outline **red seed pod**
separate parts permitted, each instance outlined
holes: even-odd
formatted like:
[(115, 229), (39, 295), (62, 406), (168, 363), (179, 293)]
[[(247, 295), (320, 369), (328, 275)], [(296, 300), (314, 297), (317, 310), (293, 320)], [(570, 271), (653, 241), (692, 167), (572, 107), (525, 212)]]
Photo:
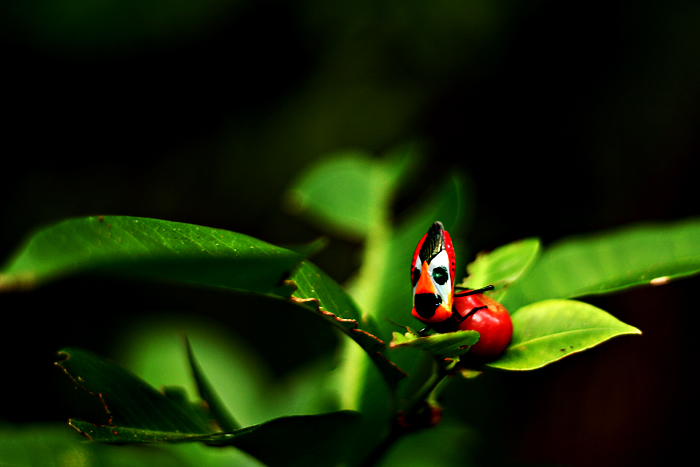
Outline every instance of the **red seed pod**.
[(463, 296), (455, 296), (453, 308), (456, 314), (455, 318), (459, 320), (477, 308), (486, 306), (486, 308), (478, 309), (456, 326), (461, 330), (474, 330), (480, 333), (480, 340), (471, 347), (467, 355), (483, 360), (492, 360), (504, 351), (510, 342), (513, 331), (513, 326), (509, 313), (503, 305), (483, 294), (476, 294)]

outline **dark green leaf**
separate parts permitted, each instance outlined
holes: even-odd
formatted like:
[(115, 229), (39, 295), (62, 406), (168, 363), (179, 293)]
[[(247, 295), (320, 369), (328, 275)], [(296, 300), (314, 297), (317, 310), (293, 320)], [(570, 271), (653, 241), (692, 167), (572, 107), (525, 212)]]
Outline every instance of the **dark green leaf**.
[(586, 303), (570, 300), (558, 300), (554, 299), (535, 303), (522, 308), (512, 316), (514, 332), (511, 342), (502, 357), (487, 366), (507, 370), (533, 370), (559, 360), (567, 356), (593, 347), (613, 337), (626, 334), (642, 334), (639, 330), (618, 320), (604, 311)]
[[(358, 343), (367, 353), (378, 368), (382, 376), (390, 387), (394, 387), (399, 380), (407, 375), (402, 370), (386, 358), (382, 352), (385, 348), (385, 343), (370, 331), (376, 332), (376, 327), (368, 316), (361, 319), (359, 311), (353, 301), (347, 294), (344, 289), (311, 263), (304, 261), (293, 276), (293, 280), (298, 286), (292, 297), (292, 301), (316, 312), (322, 317)], [(362, 328), (357, 327), (362, 322)]]
[(350, 447), (343, 442), (351, 434), (359, 419), (359, 413), (348, 411), (341, 411), (327, 414), (277, 418), (259, 425), (248, 427), (229, 433), (212, 433), (200, 435), (187, 433), (167, 432), (119, 427), (101, 426), (75, 420), (70, 421), (73, 426), (92, 440), (113, 443), (167, 443), (200, 442), (220, 446), (234, 446), (252, 455), (271, 467), (285, 467), (315, 465), (336, 465)]
[(510, 310), (515, 310), (521, 306), (549, 298), (570, 298), (616, 291), (634, 286), (649, 285), (659, 285), (671, 280), (700, 272), (700, 219), (690, 219), (675, 223), (642, 225), (592, 235), (578, 236), (565, 239), (546, 249), (541, 258), (521, 279), (513, 283), (502, 303)]
[(57, 363), (71, 378), (78, 388), (86, 391), (100, 401), (105, 412), (110, 417), (108, 423), (94, 423), (73, 418), (69, 421), (72, 426), (92, 440), (120, 444), (202, 442), (215, 445), (236, 446), (271, 466), (335, 465), (350, 446), (342, 442), (351, 434), (359, 418), (358, 413), (346, 411), (325, 414), (277, 418), (262, 424), (225, 432), (214, 431), (216, 426), (207, 422), (211, 417), (204, 407), (187, 401), (182, 392), (169, 390), (164, 394), (156, 390), (133, 374), (87, 351), (78, 349), (65, 349), (61, 354), (65, 358)]
[(42, 230), (33, 235), (5, 267), (0, 275), (0, 291), (18, 287), (28, 287), (49, 280), (77, 273), (96, 272), (142, 278), (176, 280), (214, 286), (222, 286), (248, 291), (288, 296), (292, 291), (282, 283), (302, 258), (298, 254), (239, 233), (188, 224), (152, 219), (117, 216), (100, 216), (67, 220)]
[(479, 332), (467, 330), (440, 334), (435, 334), (424, 337), (419, 337), (410, 332), (403, 334), (396, 332), (393, 333), (393, 338), (390, 344), (392, 348), (404, 346), (418, 348), (427, 352), (433, 355), (444, 357), (452, 357), (464, 354), (468, 351), (470, 347), (478, 342), (479, 338)]
[(117, 365), (83, 349), (69, 348), (60, 352), (61, 360), (55, 363), (69, 376), (79, 389), (83, 389), (100, 401), (109, 418), (108, 425), (163, 432), (174, 432), (194, 434), (204, 434), (214, 431), (214, 427), (209, 421), (210, 417), (202, 406), (192, 403), (183, 403), (183, 398), (170, 396), (156, 390), (146, 382)]

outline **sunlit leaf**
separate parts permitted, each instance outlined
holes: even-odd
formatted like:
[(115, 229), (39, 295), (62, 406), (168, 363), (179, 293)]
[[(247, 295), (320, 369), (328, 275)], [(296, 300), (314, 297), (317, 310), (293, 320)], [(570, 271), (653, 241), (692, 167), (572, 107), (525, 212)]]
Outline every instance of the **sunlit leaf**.
[(512, 316), (514, 333), (511, 342), (502, 357), (487, 366), (507, 370), (533, 370), (559, 360), (569, 355), (588, 349), (616, 336), (627, 334), (642, 334), (639, 330), (618, 320), (604, 311), (586, 303), (570, 300), (558, 300), (554, 299), (535, 303), (522, 308)]
[(405, 334), (394, 332), (392, 340), (390, 344), (391, 348), (402, 347), (411, 347), (418, 348), (436, 356), (449, 357), (461, 355), (467, 352), (471, 346), (477, 343), (479, 339), (479, 332), (469, 330), (463, 331), (459, 331), (440, 334), (435, 334), (423, 337), (419, 337), (409, 332)]
[(387, 203), (392, 196), (403, 174), (411, 167), (415, 157), (410, 147), (405, 147), (382, 158), (378, 158), (361, 151), (348, 151), (330, 155), (315, 166), (310, 167), (296, 182), (288, 194), (288, 204), (294, 212), (302, 214), (328, 230), (342, 236), (349, 236), (355, 238), (363, 238), (373, 229), (378, 218), (384, 215)]
[(536, 262), (540, 249), (539, 239), (529, 238), (507, 244), (492, 251), (479, 253), (474, 262), (470, 263), (468, 267), (469, 276), (463, 281), (462, 286), (472, 289), (476, 289), (493, 284), (496, 290), (487, 294), (496, 300), (501, 300), (508, 290), (508, 286), (515, 281)]
[(511, 311), (523, 305), (550, 298), (570, 298), (616, 291), (630, 287), (645, 285), (661, 285), (671, 280), (700, 272), (700, 219), (690, 219), (674, 223), (642, 225), (606, 232), (563, 239), (545, 250), (538, 262), (519, 280), (513, 283), (502, 303)]
[(34, 233), (0, 273), (0, 291), (20, 287), (26, 287), (72, 274), (92, 272), (141, 278), (175, 280), (207, 285), (228, 287), (241, 290), (286, 296), (292, 291), (282, 283), (301, 259), (301, 255), (242, 234), (206, 227), (153, 219), (118, 216), (101, 216), (67, 220)]

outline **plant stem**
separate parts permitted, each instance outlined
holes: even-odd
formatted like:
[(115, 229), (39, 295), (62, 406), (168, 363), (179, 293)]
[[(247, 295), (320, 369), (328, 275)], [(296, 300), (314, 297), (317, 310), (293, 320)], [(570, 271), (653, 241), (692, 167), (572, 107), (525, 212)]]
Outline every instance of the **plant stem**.
[[(435, 404), (437, 396), (446, 385), (448, 380), (449, 372), (438, 360), (436, 371), (433, 372), (430, 377), (415, 394), (407, 405), (404, 415), (405, 419), (408, 420), (415, 416), (417, 411), (425, 406), (425, 402), (431, 404)], [(401, 426), (396, 420), (392, 420), (390, 432), (373, 450), (368, 456), (362, 464), (362, 467), (372, 467), (376, 465), (396, 441), (398, 441), (404, 434), (428, 427), (428, 426), (413, 427), (411, 426)]]
[(364, 461), (361, 465), (361, 467), (374, 467), (384, 456), (392, 445), (404, 434), (403, 430), (400, 430), (396, 425), (392, 423), (392, 427), (389, 433), (373, 450)]

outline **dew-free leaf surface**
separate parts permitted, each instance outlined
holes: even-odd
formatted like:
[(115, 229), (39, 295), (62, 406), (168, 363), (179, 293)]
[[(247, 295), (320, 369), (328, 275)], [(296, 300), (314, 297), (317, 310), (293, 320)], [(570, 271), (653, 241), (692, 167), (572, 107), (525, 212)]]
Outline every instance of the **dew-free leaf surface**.
[(503, 301), (504, 306), (513, 312), (523, 305), (551, 298), (571, 298), (611, 292), (642, 285), (660, 285), (672, 280), (700, 272), (700, 219), (695, 218), (678, 222), (631, 226), (608, 232), (566, 238), (547, 248), (534, 266), (517, 281), (513, 283)]
[(604, 311), (589, 304), (572, 300), (553, 299), (534, 303), (522, 308), (512, 316), (514, 333), (511, 342), (501, 357), (487, 366), (507, 370), (533, 370), (557, 361), (569, 355), (588, 349), (616, 336), (627, 334), (642, 334), (639, 330), (620, 321)]
[[(202, 442), (213, 445), (234, 446), (252, 455), (270, 466), (334, 465), (346, 451), (341, 441), (352, 432), (359, 417), (356, 412), (344, 411), (322, 414), (277, 418), (261, 424), (225, 432), (219, 431), (220, 424), (212, 423), (213, 416), (219, 416), (198, 402), (189, 402), (181, 391), (158, 391), (130, 372), (86, 350), (70, 348), (61, 352), (62, 360), (56, 362), (76, 385), (76, 390), (86, 391), (100, 401), (109, 420), (106, 424), (71, 418), (70, 425), (94, 441), (125, 444)], [(204, 392), (209, 394), (210, 388)]]
[(154, 219), (123, 216), (95, 216), (67, 220), (40, 230), (30, 237), (23, 246), (5, 266), (0, 274), (0, 291), (31, 286), (73, 274), (93, 272), (139, 278), (182, 281), (211, 286), (221, 286), (241, 290), (285, 296), (292, 292), (283, 282), (302, 258), (299, 254), (242, 234), (208, 227)]
[(464, 354), (468, 351), (470, 347), (478, 342), (480, 336), (477, 331), (469, 330), (460, 330), (454, 332), (439, 334), (435, 334), (423, 337), (418, 337), (410, 332), (403, 334), (396, 332), (393, 333), (393, 338), (390, 344), (391, 348), (400, 347), (411, 347), (418, 348), (434, 355), (445, 357), (452, 357)]
[(489, 285), (493, 285), (495, 290), (486, 294), (498, 301), (507, 293), (509, 285), (517, 280), (537, 261), (540, 251), (540, 241), (535, 238), (527, 238), (497, 248), (492, 251), (479, 253), (474, 261), (468, 265), (468, 276), (461, 285), (471, 289), (477, 289)]

